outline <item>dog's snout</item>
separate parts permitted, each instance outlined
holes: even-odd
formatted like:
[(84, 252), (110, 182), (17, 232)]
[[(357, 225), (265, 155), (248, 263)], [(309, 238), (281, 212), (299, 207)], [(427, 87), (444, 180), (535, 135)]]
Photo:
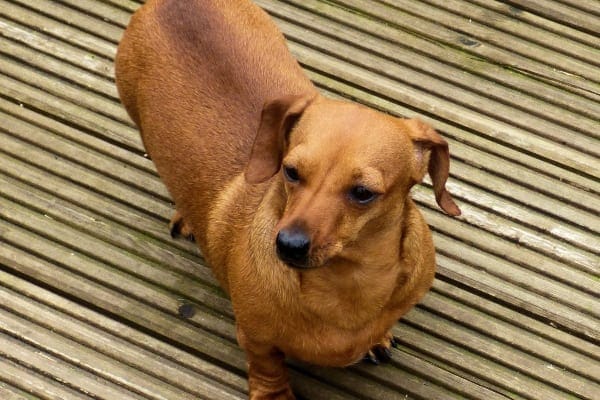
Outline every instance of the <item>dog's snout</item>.
[(297, 228), (293, 228), (291, 229), (281, 229), (277, 235), (276, 241), (277, 253), (280, 259), (289, 265), (301, 268), (306, 268), (308, 265), (308, 256), (310, 248), (310, 239), (303, 231)]

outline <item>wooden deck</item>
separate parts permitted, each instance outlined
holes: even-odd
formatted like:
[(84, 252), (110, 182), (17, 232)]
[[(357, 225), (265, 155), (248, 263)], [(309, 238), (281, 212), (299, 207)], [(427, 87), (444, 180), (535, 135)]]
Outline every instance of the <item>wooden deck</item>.
[[(421, 117), (435, 126), (450, 141), (452, 160), (449, 187), (464, 212), (460, 218), (445, 217), (435, 205), (428, 184), (413, 192), (434, 232), (438, 256), (438, 277), (429, 295), (394, 328), (402, 343), (391, 364), (383, 366), (360, 365), (347, 369), (323, 369), (291, 362), (295, 391), (305, 400), (486, 399), (600, 399), (600, 6), (598, 0), (261, 0), (256, 2), (274, 16), (309, 75), (326, 94), (350, 98), (396, 115)], [(127, 0), (0, 0), (0, 399), (166, 399), (242, 399), (246, 397), (245, 360), (235, 341), (231, 308), (193, 244), (169, 238), (166, 226), (174, 207), (145, 153), (136, 131), (118, 101), (113, 79), (113, 59), (122, 31), (139, 2)], [(177, 313), (186, 304), (187, 318)]]

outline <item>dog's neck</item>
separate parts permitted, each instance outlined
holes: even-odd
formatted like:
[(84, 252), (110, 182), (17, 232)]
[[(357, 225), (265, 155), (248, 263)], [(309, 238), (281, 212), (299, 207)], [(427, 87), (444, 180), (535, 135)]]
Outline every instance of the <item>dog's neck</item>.
[[(305, 270), (292, 270), (281, 263), (271, 249), (263, 248), (262, 253), (271, 252), (270, 257), (274, 264), (284, 267), (276, 271), (264, 272), (268, 274), (282, 274), (288, 277), (279, 281), (285, 286), (276, 290), (281, 293), (300, 292), (296, 294), (306, 300), (302, 303), (312, 315), (320, 315), (326, 320), (334, 314), (340, 314), (339, 318), (334, 319), (346, 329), (352, 329), (376, 316), (385, 309), (397, 286), (397, 282), (404, 280), (403, 276), (409, 273), (404, 267), (401, 254), (403, 235), (405, 228), (403, 221), (411, 211), (410, 199), (393, 215), (383, 216), (378, 230), (363, 236), (354, 243), (349, 244), (338, 256), (332, 258), (321, 267)], [(264, 232), (274, 228), (284, 211), (285, 205), (285, 191), (277, 176), (267, 188), (267, 192), (262, 202), (262, 206), (269, 205), (267, 209), (260, 207), (256, 220), (260, 220), (261, 224), (260, 230)], [(323, 303), (323, 293), (330, 293), (328, 304)], [(353, 318), (342, 318), (342, 315), (353, 315)], [(381, 243), (391, 243), (382, 247)], [(295, 282), (289, 282), (295, 276)]]

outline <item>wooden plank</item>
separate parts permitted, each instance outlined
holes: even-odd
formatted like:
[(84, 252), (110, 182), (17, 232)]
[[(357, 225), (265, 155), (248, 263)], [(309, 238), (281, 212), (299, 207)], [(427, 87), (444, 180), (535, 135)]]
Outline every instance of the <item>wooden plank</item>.
[[(598, 48), (598, 41), (596, 35), (589, 34), (560, 23), (539, 16), (534, 13), (525, 10), (515, 5), (508, 4), (497, 2), (491, 2), (484, 0), (471, 0), (471, 1), (489, 9), (502, 13), (512, 18), (534, 26), (540, 27), (548, 31), (556, 33), (562, 36), (570, 38), (593, 47)], [(587, 1), (586, 7), (592, 7), (598, 4), (595, 0)], [(586, 3), (585, 1), (574, 0), (578, 4), (582, 4)]]
[[(182, 299), (189, 299), (207, 312), (229, 313), (222, 298), (214, 288), (206, 285), (201, 281), (166, 268), (159, 268), (159, 265), (108, 243), (99, 243), (85, 233), (73, 230), (48, 218), (31, 212), (0, 197), (0, 224), (4, 229), (4, 240), (15, 244), (36, 254), (44, 254), (64, 263), (68, 260), (68, 267), (85, 277), (104, 284), (143, 301), (148, 301), (165, 311), (177, 316), (177, 311)], [(214, 330), (218, 328), (223, 332), (229, 332), (231, 328), (218, 317), (207, 314), (202, 318), (212, 321)], [(10, 221), (37, 231), (36, 236), (20, 228), (10, 229), (5, 221)], [(198, 278), (210, 279), (208, 268), (196, 268)], [(182, 269), (186, 266), (172, 264), (178, 269)], [(52, 241), (45, 240), (39, 235), (50, 237)], [(152, 299), (147, 299), (151, 292)], [(185, 259), (181, 258), (183, 264)]]
[(14, 78), (40, 89), (47, 93), (85, 108), (99, 115), (103, 115), (121, 123), (133, 126), (129, 117), (121, 105), (115, 101), (108, 100), (103, 96), (97, 95), (87, 90), (83, 90), (56, 77), (57, 76), (43, 74), (40, 70), (33, 68), (21, 63), (17, 63), (0, 55), (0, 72), (6, 76)]
[[(591, 379), (597, 380), (597, 369), (594, 377), (587, 379), (566, 369), (545, 360), (515, 351), (512, 346), (491, 340), (484, 336), (472, 332), (460, 325), (450, 323), (442, 319), (433, 317), (417, 308), (403, 319), (419, 330), (428, 331), (448, 343), (452, 343), (489, 358), (509, 367), (514, 371), (519, 371), (524, 374), (531, 376), (547, 385), (557, 387), (568, 393), (582, 398), (593, 399), (595, 394), (600, 390), (600, 386)], [(598, 362), (585, 363), (582, 368), (593, 368)], [(526, 341), (527, 345), (535, 345), (534, 342)]]
[(600, 5), (597, 1), (593, 0), (580, 0), (582, 1), (574, 0), (562, 0), (562, 3), (596, 15), (600, 17)]
[(58, 76), (70, 82), (74, 82), (86, 88), (86, 90), (105, 96), (118, 101), (118, 95), (114, 82), (101, 78), (96, 75), (66, 63), (46, 54), (31, 49), (4, 38), (0, 38), (0, 50), (3, 54), (19, 61), (24, 64), (29, 65), (53, 75)]
[(129, 12), (113, 6), (113, 5), (107, 3), (91, 0), (61, 0), (61, 2), (73, 8), (81, 11), (87, 14), (95, 16), (118, 27), (125, 28), (129, 22), (130, 14)]
[(35, 111), (31, 110), (0, 97), (0, 109), (4, 113), (18, 118), (24, 121), (52, 134), (66, 139), (79, 145), (89, 148), (98, 153), (111, 157), (119, 162), (127, 164), (137, 169), (145, 172), (151, 175), (158, 176), (153, 163), (148, 158), (114, 145), (108, 142), (89, 134), (85, 131), (79, 130)]
[[(77, 369), (56, 377), (64, 380), (68, 379), (71, 384), (77, 383), (73, 376), (80, 374), (79, 370), (92, 374), (97, 382), (95, 386), (85, 381), (79, 383), (81, 390), (107, 398), (137, 398), (137, 396), (130, 397), (129, 392), (141, 394), (143, 398), (156, 399), (193, 399), (200, 398), (212, 400), (228, 400), (234, 398), (242, 398), (241, 393), (236, 393), (215, 382), (210, 382), (205, 376), (203, 380), (185, 373), (173, 363), (169, 364), (168, 360), (156, 360), (150, 357), (145, 357), (146, 367), (154, 366), (155, 371), (150, 370), (142, 371), (131, 367), (131, 360), (118, 360), (103, 354), (96, 349), (92, 349), (75, 341), (56, 334), (53, 326), (46, 329), (27, 320), (1, 310), (0, 316), (2, 316), (1, 329), (13, 337), (42, 349), (58, 368), (63, 365), (68, 367), (72, 366)], [(39, 361), (27, 354), (6, 351), (12, 357), (28, 362), (32, 365), (39, 365)], [(106, 346), (119, 347), (120, 342), (106, 342)], [(141, 360), (139, 352), (128, 356)], [(19, 345), (23, 353), (30, 353), (25, 346)], [(22, 305), (10, 303), (6, 306), (16, 305), (19, 312)], [(75, 330), (85, 330), (84, 326), (78, 325)], [(5, 291), (2, 295), (3, 299), (10, 299)], [(23, 306), (36, 308), (32, 303)], [(168, 384), (163, 380), (171, 375)], [(42, 319), (43, 324), (51, 321)], [(114, 391), (115, 387), (119, 388), (119, 392)], [(159, 372), (161, 376), (152, 376)], [(3, 338), (0, 334), (0, 344)]]
[[(577, 283), (573, 286), (579, 286), (581, 291), (587, 292), (584, 283), (593, 284), (592, 278), (598, 274), (598, 267), (597, 258), (589, 261), (597, 264), (590, 264), (590, 276), (575, 271), (571, 273), (561, 270), (560, 265), (550, 257), (522, 248), (519, 242), (511, 243), (500, 239), (494, 235), (470, 225), (448, 224), (443, 224), (444, 216), (425, 208), (424, 213), (428, 221), (437, 232), (459, 239), (470, 244), (464, 251), (449, 252), (462, 258), (471, 255), (482, 263), (486, 256), (483, 252), (480, 258), (476, 253), (471, 254), (469, 250), (473, 247), (493, 255), (504, 258), (508, 263), (514, 266), (505, 265), (506, 268), (515, 268), (514, 274), (509, 273), (504, 277), (509, 281), (513, 281), (511, 277), (518, 281), (522, 280), (522, 284), (531, 289), (537, 288), (538, 292), (545, 292), (546, 288), (551, 291), (547, 294), (552, 294), (560, 297), (555, 290), (562, 292), (561, 286), (567, 292), (572, 290), (569, 278), (573, 278)], [(540, 281), (526, 285), (527, 280), (535, 278)], [(593, 296), (583, 296), (588, 298), (586, 302), (591, 301), (594, 305)], [(545, 271), (552, 271), (554, 266), (560, 269), (555, 273)], [(530, 275), (530, 271), (536, 272), (543, 276)], [(489, 261), (490, 265), (496, 264), (500, 261)], [(564, 284), (551, 282), (565, 280)], [(576, 301), (570, 304), (577, 307)], [(497, 272), (504, 276), (499, 268)], [(592, 293), (596, 293), (597, 289), (592, 289)], [(573, 294), (574, 298), (578, 296), (577, 292)], [(551, 289), (555, 284), (557, 289)], [(428, 198), (422, 200), (429, 202)], [(459, 236), (455, 235), (460, 232)]]
[(4, 382), (0, 378), (0, 398), (7, 400), (42, 400), (40, 397), (34, 396), (23, 391), (15, 387)]
[[(530, 249), (522, 247), (518, 236), (512, 240), (508, 241), (477, 227), (478, 224), (465, 224), (461, 225), (456, 223), (444, 224), (444, 216), (429, 210), (425, 210), (429, 222), (435, 230), (459, 238), (473, 246), (492, 254), (505, 258), (510, 262), (553, 278), (559, 281), (566, 281), (565, 284), (570, 284), (570, 279), (574, 279), (574, 287), (580, 286), (580, 290), (588, 291), (585, 287), (586, 283), (591, 283), (589, 279), (597, 275), (599, 266), (596, 258), (592, 256), (588, 258), (581, 257), (582, 264), (571, 264), (578, 267), (589, 264), (587, 268), (578, 268), (585, 273), (575, 270), (568, 272), (567, 267), (560, 267), (560, 262), (552, 255), (545, 255)], [(415, 190), (415, 197), (423, 204), (428, 204), (432, 206), (430, 197), (420, 195), (418, 190)], [(466, 205), (465, 209), (471, 215), (463, 218), (465, 220), (481, 218), (474, 214), (478, 211)], [(573, 251), (574, 256), (580, 255), (579, 251)], [(598, 289), (591, 289), (592, 294)], [(554, 272), (553, 267), (558, 268)], [(460, 232), (459, 236), (455, 235)]]
[[(68, 382), (78, 390), (92, 396), (128, 400), (157, 399), (166, 399), (162, 396), (140, 396), (85, 370), (79, 369), (46, 352), (39, 349), (40, 342), (34, 343), (36, 347), (24, 344), (22, 340), (15, 340), (10, 336), (19, 334), (15, 325), (16, 317), (0, 309), (0, 328), (3, 332), (0, 336), (0, 353), (5, 357), (19, 360), (26, 365), (32, 365), (42, 374), (51, 376), (53, 379), (64, 382)], [(38, 328), (30, 332), (41, 332)], [(76, 352), (72, 355), (79, 355), (82, 353)], [(191, 399), (188, 395), (182, 398)], [(67, 349), (72, 351), (75, 349)]]
[(47, 132), (21, 120), (0, 111), (0, 116), (3, 120), (4, 124), (2, 129), (19, 139), (32, 145), (43, 146), (43, 149), (69, 162), (77, 164), (85, 168), (135, 188), (140, 191), (145, 192), (161, 200), (169, 202), (170, 196), (164, 185), (156, 175), (147, 173), (133, 168), (128, 164), (119, 162), (80, 145), (59, 137), (51, 135)]
[(513, 393), (529, 399), (540, 400), (547, 400), (552, 399), (565, 400), (566, 393), (553, 387), (541, 383), (527, 375), (493, 362), (479, 352), (475, 353), (442, 339), (432, 336), (424, 336), (421, 331), (407, 324), (398, 324), (393, 331), (398, 338), (400, 342), (410, 348), (415, 348), (426, 355), (434, 362), (438, 362), (440, 366), (449, 365), (464, 376), (471, 376), (475, 379), (488, 383), (492, 388), (496, 387), (508, 393), (506, 397), (513, 398)]
[[(447, 65), (483, 78), (526, 93), (532, 93), (541, 99), (577, 113), (583, 113), (589, 117), (596, 118), (600, 109), (598, 102), (591, 102), (586, 98), (531, 78), (527, 75), (517, 74), (501, 65), (496, 64), (492, 60), (486, 59), (453, 47), (441, 45), (409, 30), (395, 24), (383, 24), (378, 19), (370, 17), (366, 14), (349, 11), (317, 0), (287, 0), (295, 6), (280, 4), (273, 8), (270, 2), (264, 1), (260, 3), (270, 12), (280, 17), (312, 29), (322, 17), (326, 18), (327, 24), (340, 24), (375, 37), (400, 48), (410, 50), (413, 56), (420, 57), (426, 56), (432, 59), (440, 61)], [(397, 59), (393, 53), (385, 56)], [(377, 48), (370, 48), (374, 52), (379, 52)], [(298, 11), (305, 9), (310, 12)]]
[(117, 181), (93, 172), (82, 166), (66, 160), (61, 160), (25, 142), (20, 141), (8, 135), (0, 130), (0, 142), (4, 152), (31, 164), (47, 170), (52, 170), (54, 174), (70, 179), (74, 176), (78, 176), (78, 182), (84, 186), (104, 193), (117, 201), (121, 201), (141, 211), (158, 217), (169, 218), (173, 211), (172, 207), (163, 199), (159, 199), (148, 196), (143, 192), (130, 187)]
[(3, 87), (4, 95), (25, 106), (54, 116), (55, 119), (87, 133), (103, 139), (111, 143), (136, 152), (140, 154), (145, 154), (138, 132), (131, 127), (114, 121), (109, 118), (97, 114), (77, 104), (66, 101), (43, 91), (3, 75), (0, 75), (0, 83)]
[[(490, 400), (506, 400), (506, 396), (480, 382), (476, 382), (461, 375), (422, 358), (414, 355), (408, 349), (401, 349), (398, 351), (394, 350), (393, 355), (392, 364), (396, 369), (390, 378), (398, 382), (401, 376), (400, 372), (405, 371), (409, 372), (432, 381), (455, 392), (455, 396), (460, 398)], [(363, 371), (367, 370), (373, 374), (373, 379), (378, 380), (378, 371), (366, 366), (356, 366)]]
[[(115, 247), (157, 263), (165, 263), (170, 262), (172, 265), (164, 265), (165, 269), (175, 271), (191, 277), (202, 278), (211, 285), (217, 285), (216, 281), (203, 265), (203, 261), (193, 249), (179, 250), (172, 239), (162, 241), (152, 240), (145, 232), (126, 227), (121, 224), (102, 219), (93, 211), (86, 210), (31, 187), (25, 186), (20, 182), (0, 175), (0, 182), (11, 186), (2, 195), (32, 209), (41, 214), (46, 218), (68, 226), (75, 226), (81, 232), (105, 241)], [(59, 227), (55, 229), (69, 229)]]
[[(188, 348), (193, 348), (202, 355), (229, 365), (234, 370), (243, 371), (245, 366), (243, 352), (232, 341), (235, 335), (233, 326), (222, 332), (218, 325), (206, 331), (193, 322), (202, 322), (201, 318), (182, 321), (177, 312), (177, 301), (173, 302), (174, 307), (163, 307), (161, 299), (147, 296), (161, 296), (160, 292), (152, 290), (143, 291), (145, 297), (140, 299), (134, 293), (120, 290), (116, 285), (126, 286), (130, 282), (123, 280), (117, 281), (115, 285), (106, 285), (90, 279), (83, 279), (72, 266), (79, 261), (77, 255), (61, 259), (49, 253), (46, 261), (35, 256), (33, 252), (19, 249), (8, 243), (0, 248), (0, 261), (9, 269), (28, 276), (35, 276), (35, 282), (40, 282), (51, 287), (60, 288), (59, 292), (86, 304), (94, 305), (95, 309), (111, 316), (119, 316), (121, 321), (126, 321), (134, 327), (142, 327), (157, 337), (165, 337)], [(0, 221), (2, 231), (15, 230)], [(105, 269), (97, 267), (96, 272), (101, 274)], [(68, 268), (60, 264), (68, 262)], [(40, 243), (42, 238), (36, 238)], [(203, 321), (209, 323), (208, 318)]]
[[(594, 248), (590, 251), (585, 250), (579, 246), (576, 247), (563, 242), (560, 238), (556, 239), (543, 234), (542, 227), (529, 228), (511, 220), (514, 216), (509, 215), (504, 216), (482, 210), (481, 206), (464, 203), (460, 205), (464, 208), (461, 220), (491, 233), (510, 242), (513, 242), (555, 259), (589, 274), (600, 274), (600, 267), (598, 260), (598, 247)], [(435, 204), (432, 201), (432, 194), (426, 194), (415, 189), (414, 193), (416, 199), (435, 208)], [(447, 187), (456, 188), (455, 193), (459, 196), (470, 189), (453, 183)], [(483, 199), (490, 199), (489, 195), (482, 195)], [(497, 198), (502, 205), (503, 199)], [(476, 197), (477, 192), (473, 189)], [(553, 225), (561, 222), (556, 221)], [(486, 207), (484, 202), (483, 207)]]
[[(517, 109), (510, 113), (512, 121), (517, 125), (522, 120), (521, 115), (536, 115), (543, 119), (567, 126), (567, 130), (562, 129), (560, 139), (569, 142), (570, 131), (580, 131), (593, 136), (600, 137), (597, 131), (599, 125), (597, 116), (586, 118), (545, 101), (540, 101), (538, 93), (527, 93), (500, 85), (495, 81), (482, 78), (475, 73), (466, 73), (462, 64), (454, 68), (448, 65), (445, 60), (437, 60), (427, 56), (423, 56), (405, 47), (404, 43), (390, 43), (387, 37), (375, 37), (369, 32), (358, 31), (317, 16), (291, 9), (285, 13), (285, 20), (278, 23), (289, 38), (304, 44), (310, 44), (321, 52), (328, 48), (330, 54), (335, 54), (346, 61), (380, 72), (382, 76), (396, 77), (428, 92), (439, 93), (439, 97), (447, 97), (449, 93), (456, 93), (452, 99), (457, 102), (457, 96), (465, 104), (475, 104), (478, 109), (488, 114), (498, 116), (503, 115), (504, 104), (509, 103), (508, 107)], [(334, 41), (340, 42), (339, 46), (352, 45), (335, 50)], [(332, 38), (325, 39), (315, 34), (321, 32)], [(382, 58), (369, 63), (369, 57), (373, 59), (376, 55)], [(393, 69), (386, 59), (391, 60), (397, 67)], [(298, 21), (303, 21), (301, 27), (296, 27)], [(498, 114), (488, 112), (492, 109), (497, 110)], [(533, 120), (527, 125), (536, 125)], [(315, 27), (307, 31), (308, 26)], [(507, 75), (504, 70), (501, 75)]]
[[(596, 141), (587, 135), (600, 126), (596, 121), (573, 117), (571, 123), (578, 126), (562, 126), (563, 121), (552, 121), (553, 117), (534, 115), (531, 110), (548, 108), (548, 114), (556, 114), (554, 107), (549, 105), (543, 107), (532, 98), (528, 99), (520, 99), (518, 94), (499, 94), (498, 99), (488, 98), (490, 93), (499, 92), (499, 86), (492, 84), (486, 92), (476, 93), (475, 89), (463, 90), (455, 84), (438, 78), (434, 75), (416, 70), (411, 67), (377, 57), (371, 52), (354, 47), (315, 33), (298, 28), (294, 24), (279, 23), (286, 26), (285, 32), (291, 40), (309, 48), (334, 56), (345, 63), (350, 63), (367, 71), (376, 71), (379, 79), (389, 79), (395, 86), (408, 85), (432, 95), (433, 105), (444, 110), (457, 104), (470, 112), (474, 110), (499, 122), (504, 122), (528, 130), (537, 135), (556, 142), (563, 147), (567, 146), (591, 155), (600, 155)], [(506, 98), (516, 97), (516, 104), (526, 104), (530, 100), (529, 110), (523, 111), (514, 105), (505, 105)], [(489, 84), (480, 82), (479, 86), (485, 88)], [(568, 113), (564, 112), (565, 121), (569, 119)], [(465, 76), (461, 73), (460, 78)]]
[(421, 1), (393, 0), (382, 0), (383, 3), (436, 23), (447, 28), (468, 35), (467, 39), (474, 39), (480, 42), (483, 47), (492, 45), (533, 60), (543, 63), (547, 71), (553, 68), (573, 76), (578, 80), (582, 80), (592, 86), (598, 88), (600, 80), (596, 67), (585, 62), (569, 57), (561, 57), (561, 54), (517, 37), (512, 32), (508, 34), (472, 20), (465, 19), (446, 11)]
[(0, 14), (23, 25), (37, 30), (41, 30), (46, 34), (51, 35), (57, 39), (69, 42), (90, 52), (106, 59), (113, 59), (115, 46), (121, 33), (121, 29), (112, 25), (82, 13), (78, 13), (54, 1), (42, 0), (0, 0)]
[[(564, 213), (556, 219), (547, 217), (544, 213), (549, 207), (539, 211), (534, 208), (529, 208), (521, 203), (513, 203), (497, 195), (480, 190), (461, 180), (460, 184), (451, 182), (448, 186), (452, 194), (457, 198), (472, 204), (477, 204), (484, 212), (484, 220), (490, 211), (510, 220), (518, 222), (537, 231), (536, 235), (540, 237), (549, 236), (593, 253), (598, 253), (597, 242), (595, 238), (590, 239), (588, 225), (583, 229), (573, 225), (573, 220), (568, 218), (569, 213)], [(508, 236), (502, 229), (494, 229), (500, 232), (499, 235)], [(596, 225), (593, 217), (589, 217), (587, 221), (592, 221), (592, 225)], [(510, 227), (513, 222), (506, 222)]]
[[(364, 3), (357, 0), (336, 0), (335, 3), (356, 11), (360, 14), (366, 15), (393, 26), (397, 26), (423, 36), (442, 45), (446, 45), (461, 49), (505, 68), (509, 68), (513, 71), (553, 85), (557, 85), (565, 90), (569, 90), (596, 100), (600, 97), (598, 88), (598, 84), (583, 78), (575, 74), (567, 74), (556, 69), (550, 68), (542, 62), (517, 54), (510, 49), (502, 48), (490, 43), (485, 45), (473, 40), (461, 33), (443, 26), (427, 18), (422, 18), (413, 14), (411, 9), (404, 10), (394, 7), (395, 2), (385, 2), (370, 3), (369, 9), (364, 9)], [(423, 13), (430, 8), (423, 7)]]
[[(484, 263), (487, 259), (496, 260), (499, 264), (503, 259), (486, 256), (480, 256), (484, 261), (476, 260), (477, 254), (469, 255), (476, 261), (469, 260), (470, 264), (466, 264), (463, 258), (456, 259), (448, 256), (448, 250), (456, 246), (456, 242), (447, 240), (441, 235), (436, 235), (435, 240), (438, 251), (437, 255), (438, 271), (444, 279), (459, 282), (474, 291), (478, 292), (509, 305), (542, 321), (546, 321), (568, 332), (579, 336), (592, 342), (600, 341), (600, 325), (597, 319), (592, 318), (585, 312), (557, 302), (555, 298), (549, 299), (544, 297), (545, 293), (541, 295), (528, 290), (527, 282), (521, 285), (507, 282), (504, 276), (498, 276), (487, 273), (487, 269), (495, 266)], [(482, 265), (486, 268), (481, 272)]]
[(596, 15), (584, 11), (561, 3), (544, 0), (509, 0), (508, 3), (555, 21), (560, 21), (561, 24), (568, 25), (574, 28), (596, 35), (600, 35), (600, 25), (597, 18), (597, 6), (590, 6), (591, 2), (587, 2), (588, 6), (579, 5), (583, 2), (572, 3), (581, 7), (583, 6), (585, 11), (596, 10)]
[[(420, 307), (430, 313), (442, 316), (446, 319), (455, 323), (452, 329), (444, 329), (444, 335), (449, 334), (454, 329), (472, 330), (470, 334), (482, 332), (487, 336), (524, 353), (530, 354), (555, 366), (577, 374), (581, 377), (585, 377), (591, 380), (590, 387), (594, 387), (593, 381), (600, 382), (600, 365), (597, 358), (592, 358), (540, 337), (536, 335), (517, 328), (510, 323), (492, 318), (489, 314), (476, 310), (457, 301), (453, 301), (447, 297), (431, 291), (425, 298)], [(500, 352), (500, 356), (504, 360), (507, 353)], [(471, 346), (472, 341), (463, 341)], [(427, 319), (421, 315), (423, 321)], [(415, 323), (414, 318), (409, 321)], [(457, 336), (451, 340), (458, 340)], [(562, 374), (559, 379), (563, 378)]]
[[(564, 201), (571, 202), (580, 195), (594, 200), (586, 204), (595, 204), (600, 193), (600, 183), (573, 170), (566, 169), (542, 159), (535, 157), (520, 149), (507, 146), (480, 136), (472, 131), (436, 117), (416, 111), (381, 95), (370, 92), (333, 79), (318, 71), (308, 70), (309, 77), (324, 91), (329, 95), (333, 93), (341, 98), (357, 101), (388, 113), (402, 117), (417, 117), (429, 123), (437, 129), (448, 139), (452, 140), (451, 152), (453, 155), (456, 149), (463, 150), (468, 154), (478, 153), (478, 158), (481, 154), (488, 155), (479, 160), (481, 166), (498, 174), (503, 171), (519, 169), (519, 173), (511, 175), (512, 180), (516, 182), (525, 183), (539, 191), (552, 195), (556, 193)], [(520, 179), (522, 173), (526, 174), (524, 181)], [(461, 157), (472, 162), (470, 156)], [(573, 191), (578, 194), (574, 196), (568, 195)], [(537, 179), (526, 179), (533, 175)], [(486, 158), (490, 161), (489, 165), (485, 162)], [(539, 180), (542, 184), (537, 186)], [(545, 182), (550, 182), (546, 187)]]
[(142, 1), (126, 0), (105, 0), (105, 2), (109, 3), (115, 6), (131, 13), (140, 7)]
[(305, 66), (310, 65), (320, 71), (326, 71), (329, 76), (333, 75), (344, 81), (368, 90), (378, 92), (380, 96), (389, 98), (404, 104), (410, 104), (424, 114), (434, 114), (443, 119), (459, 121), (459, 125), (470, 130), (477, 132), (490, 140), (499, 142), (513, 148), (519, 148), (523, 151), (562, 166), (564, 168), (581, 171), (582, 174), (595, 178), (600, 176), (600, 170), (590, 169), (590, 165), (598, 165), (598, 158), (570, 149), (544, 138), (535, 136), (526, 130), (475, 112), (465, 107), (451, 103), (440, 104), (439, 98), (415, 89), (410, 86), (401, 85), (398, 81), (383, 77), (373, 72), (353, 66), (342, 61), (324, 54), (317, 55), (305, 46), (293, 42), (289, 44), (292, 51), (302, 62)]
[(446, 297), (454, 300), (471, 308), (482, 312), (496, 319), (501, 323), (508, 323), (534, 335), (541, 340), (547, 340), (557, 344), (565, 348), (573, 350), (596, 361), (600, 361), (600, 347), (589, 341), (587, 341), (562, 330), (556, 328), (553, 324), (549, 324), (545, 321), (541, 321), (536, 319), (532, 316), (521, 312), (517, 309), (509, 307), (493, 299), (481, 296), (468, 290), (459, 282), (444, 281), (438, 276), (433, 286), (431, 293), (440, 293)]
[[(0, 376), (3, 380), (27, 393), (25, 399), (27, 400), (39, 398), (45, 400), (93, 400), (93, 398), (82, 393), (74, 390), (52, 379), (37, 373), (26, 367), (20, 365), (15, 362), (0, 355)], [(4, 353), (1, 348), (0, 353)], [(16, 397), (21, 400), (22, 398)]]
[[(239, 392), (247, 392), (246, 378), (228, 371), (202, 358), (178, 348), (109, 317), (49, 291), (8, 273), (0, 271), (0, 282), (14, 293), (7, 295), (6, 291), (1, 292), (6, 300), (6, 304), (31, 320), (39, 323), (42, 318), (46, 321), (43, 325), (64, 336), (73, 339), (103, 353), (151, 373), (173, 375), (172, 380), (178, 373), (176, 369), (185, 368), (188, 374), (200, 375), (221, 383)], [(158, 367), (154, 368), (149, 366), (156, 363), (156, 359), (161, 359), (160, 363), (166, 363), (169, 369), (165, 372)], [(32, 307), (26, 307), (26, 303), (32, 301), (38, 302), (33, 312)], [(204, 386), (204, 382), (198, 382), (198, 386)], [(137, 356), (130, 356), (136, 352)]]
[[(86, 280), (82, 280), (65, 269), (36, 258), (27, 253), (9, 246), (1, 246), (0, 251), (0, 263), (25, 275), (35, 274), (38, 280), (53, 287), (60, 287), (61, 291), (77, 298), (89, 304), (93, 304), (98, 308), (144, 328), (162, 337), (166, 337), (173, 341), (198, 352), (227, 365), (229, 370), (243, 371), (245, 366), (244, 358), (240, 349), (229, 341), (224, 339), (222, 333), (217, 336), (183, 322), (180, 319), (148, 306), (113, 290)], [(295, 389), (300, 396), (316, 400), (357, 400), (355, 396), (349, 393), (344, 393), (322, 382), (322, 378), (316, 379), (292, 370), (293, 381)], [(359, 385), (365, 380), (357, 376), (352, 382)]]
[(2, 158), (8, 163), (0, 163), (0, 170), (6, 175), (1, 178), (4, 185), (27, 185), (32, 192), (36, 189), (46, 193), (51, 193), (56, 199), (69, 202), (92, 213), (92, 218), (101, 221), (114, 221), (130, 230), (143, 232), (147, 236), (177, 248), (190, 255), (197, 256), (198, 252), (194, 243), (186, 241), (173, 241), (168, 232), (167, 219), (158, 219), (122, 204), (118, 204), (92, 190), (71, 185), (71, 182), (35, 168), (28, 164), (7, 156)]
[[(468, 2), (456, 0), (441, 1), (437, 0), (425, 0), (429, 5), (469, 19), (469, 24), (475, 21), (491, 31), (486, 36), (491, 37), (496, 34), (497, 30), (515, 37), (531, 45), (539, 45), (557, 52), (566, 57), (581, 60), (593, 66), (600, 66), (600, 49), (571, 40), (567, 37), (556, 35), (551, 32), (539, 29), (532, 25), (519, 23), (512, 18), (472, 4)], [(541, 48), (527, 49), (527, 54), (536, 55)], [(502, 41), (503, 36), (497, 38)], [(512, 39), (511, 46), (515, 43)]]
[(58, 40), (49, 35), (34, 31), (27, 27), (5, 18), (0, 15), (0, 34), (4, 37), (9, 38), (23, 45), (53, 56), (99, 74), (110, 79), (114, 76), (114, 71), (113, 64), (108, 60), (89, 53), (82, 54), (81, 49)]

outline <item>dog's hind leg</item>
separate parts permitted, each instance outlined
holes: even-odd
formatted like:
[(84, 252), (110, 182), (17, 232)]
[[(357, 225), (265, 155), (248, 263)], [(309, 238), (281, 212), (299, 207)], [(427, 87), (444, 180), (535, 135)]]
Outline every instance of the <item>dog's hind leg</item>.
[(194, 242), (194, 236), (190, 225), (187, 224), (180, 212), (176, 210), (169, 224), (170, 234), (172, 238), (182, 237), (187, 239)]

